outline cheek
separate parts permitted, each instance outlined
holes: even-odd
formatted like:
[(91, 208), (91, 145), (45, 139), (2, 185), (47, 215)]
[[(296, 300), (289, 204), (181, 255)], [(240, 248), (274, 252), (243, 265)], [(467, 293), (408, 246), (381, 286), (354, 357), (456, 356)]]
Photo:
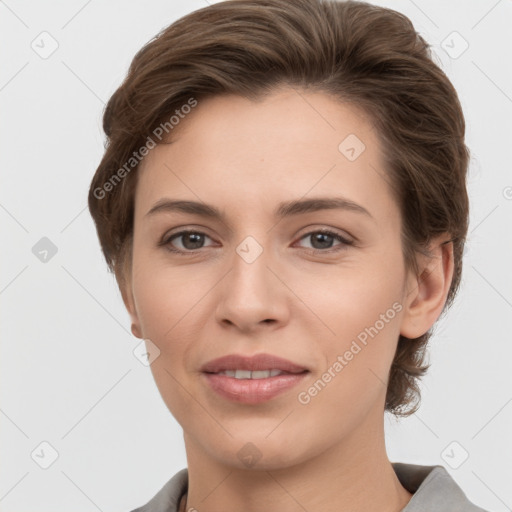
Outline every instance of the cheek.
[[(154, 258), (151, 264), (138, 264), (134, 259), (134, 271), (133, 290), (143, 337), (150, 340), (160, 351), (159, 355), (149, 366), (163, 401), (180, 424), (187, 424), (192, 406), (194, 390), (187, 384), (187, 362), (189, 352), (193, 350), (200, 336), (202, 322), (198, 322), (198, 315), (201, 299), (208, 290), (196, 283), (190, 274), (177, 267), (172, 268), (167, 264), (158, 263)], [(200, 418), (201, 411), (199, 407), (196, 412)], [(140, 256), (139, 262), (144, 262), (144, 257)], [(147, 257), (146, 262), (152, 261)]]
[(189, 318), (194, 315), (194, 309), (211, 286), (206, 275), (199, 275), (200, 270), (191, 270), (178, 266), (172, 266), (161, 257), (155, 258), (154, 255), (142, 253), (136, 260), (134, 257), (134, 271), (133, 290), (139, 319), (144, 336), (155, 340), (161, 350), (178, 338), (189, 332), (190, 324)]
[[(191, 366), (190, 361), (198, 358), (192, 357), (197, 349), (198, 341), (204, 338), (204, 327), (211, 314), (211, 308), (204, 307), (208, 302), (208, 293), (212, 291), (219, 278), (212, 270), (199, 266), (172, 266), (163, 258), (141, 252), (139, 257), (134, 257), (134, 270), (133, 291), (142, 332), (144, 338), (148, 339), (158, 347), (160, 353), (150, 366), (156, 382), (166, 402), (179, 410), (181, 406), (175, 401), (191, 399), (179, 385), (187, 378), (187, 372), (197, 370)], [(169, 402), (174, 400), (174, 405)]]
[(347, 435), (361, 424), (369, 413), (382, 414), (386, 392), (389, 371), (396, 349), (400, 328), (401, 305), (399, 301), (393, 301), (394, 295), (390, 290), (347, 288), (347, 294), (336, 302), (330, 297), (323, 297), (326, 309), (322, 309), (324, 321), (335, 331), (335, 336), (324, 328), (324, 335), (316, 336), (312, 353), (322, 354), (322, 363), (305, 387), (297, 390), (297, 400), (302, 419), (314, 423), (319, 416), (323, 418), (323, 432), (326, 439)]
[(309, 326), (306, 330), (316, 329), (319, 340), (324, 340), (324, 345), (342, 348), (346, 340), (356, 338), (359, 334), (363, 339), (365, 330), (377, 324), (378, 331), (389, 331), (388, 327), (396, 317), (400, 309), (401, 294), (403, 277), (399, 269), (391, 266), (354, 265), (326, 266), (315, 274), (302, 272), (288, 278), (305, 314), (299, 316), (298, 320)]
[[(297, 281), (294, 290), (309, 308), (300, 316), (301, 328), (313, 345), (312, 353), (321, 354), (317, 376), (322, 381), (317, 384), (319, 402), (327, 401), (330, 406), (338, 407), (340, 403), (352, 403), (358, 396), (364, 402), (373, 399), (382, 392), (394, 356), (399, 335), (402, 306), (401, 288), (403, 278), (401, 267), (384, 263), (372, 265), (333, 268), (328, 272)], [(329, 388), (329, 392), (322, 391)]]

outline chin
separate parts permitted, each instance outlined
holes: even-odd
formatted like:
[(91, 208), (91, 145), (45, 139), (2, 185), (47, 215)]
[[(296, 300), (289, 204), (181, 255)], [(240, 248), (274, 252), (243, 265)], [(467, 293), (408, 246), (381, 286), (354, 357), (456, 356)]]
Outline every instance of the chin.
[[(242, 430), (238, 430), (238, 435), (232, 438), (227, 435), (222, 443), (217, 440), (210, 442), (208, 450), (212, 456), (224, 465), (247, 470), (276, 470), (291, 467), (306, 460), (315, 454), (307, 452), (306, 439), (295, 438), (288, 430), (283, 430), (279, 433), (274, 432), (267, 436), (276, 426), (276, 422), (271, 429), (248, 429), (246, 433)], [(315, 451), (312, 446), (309, 451)], [(300, 452), (297, 447), (301, 447)]]

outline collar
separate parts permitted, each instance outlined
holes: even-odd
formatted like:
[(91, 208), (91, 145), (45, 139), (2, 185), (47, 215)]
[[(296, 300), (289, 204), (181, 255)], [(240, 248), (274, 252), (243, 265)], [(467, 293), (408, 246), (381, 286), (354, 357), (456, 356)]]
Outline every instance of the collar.
[(469, 501), (465, 494), (445, 468), (440, 465), (428, 466), (393, 462), (392, 466), (400, 482), (409, 492), (413, 493), (411, 499), (401, 512), (429, 512), (433, 510), (437, 512), (487, 512)]

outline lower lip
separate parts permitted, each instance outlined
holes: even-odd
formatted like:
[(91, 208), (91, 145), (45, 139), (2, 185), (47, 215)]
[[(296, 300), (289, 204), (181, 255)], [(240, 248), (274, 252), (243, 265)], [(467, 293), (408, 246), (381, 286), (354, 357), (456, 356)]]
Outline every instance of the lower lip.
[(209, 373), (203, 373), (210, 387), (220, 395), (232, 401), (249, 404), (255, 404), (267, 401), (297, 385), (310, 372), (305, 372), (298, 374), (284, 374), (272, 377), (260, 379), (238, 379), (224, 375)]

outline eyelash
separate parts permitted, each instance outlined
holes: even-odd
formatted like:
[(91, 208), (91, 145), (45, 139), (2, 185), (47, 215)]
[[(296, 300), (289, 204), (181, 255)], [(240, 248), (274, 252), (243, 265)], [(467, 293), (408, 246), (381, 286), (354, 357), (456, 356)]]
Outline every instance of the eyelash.
[[(309, 232), (303, 235), (299, 240), (315, 234), (320, 233), (331, 236), (342, 243), (334, 248), (324, 249), (304, 248), (310, 252), (331, 254), (332, 253), (346, 250), (347, 246), (353, 246), (354, 242), (346, 239), (337, 233), (327, 229), (322, 229)], [(204, 235), (209, 238), (207, 234), (196, 230), (184, 230), (163, 239), (158, 245), (163, 246), (172, 253), (182, 256), (197, 254), (202, 249), (190, 250), (183, 250), (170, 247), (170, 242), (176, 238), (179, 238), (184, 235), (193, 234)]]

